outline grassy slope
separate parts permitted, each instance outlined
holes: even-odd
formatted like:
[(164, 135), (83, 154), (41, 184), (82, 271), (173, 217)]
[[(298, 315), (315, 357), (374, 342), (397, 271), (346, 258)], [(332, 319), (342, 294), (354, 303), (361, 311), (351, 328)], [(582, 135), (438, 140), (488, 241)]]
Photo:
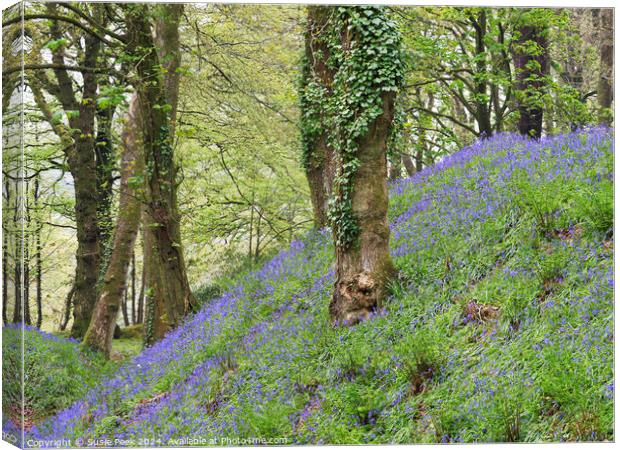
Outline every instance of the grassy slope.
[(501, 135), (465, 149), (440, 164), (391, 187), (392, 253), (402, 274), (384, 308), (370, 320), (355, 327), (334, 329), (328, 325), (327, 307), (333, 279), (329, 235), (319, 233), (297, 242), (257, 271), (239, 276), (225, 293), (158, 344), (126, 363), (117, 373), (56, 417), (30, 430), (32, 437), (72, 437), (153, 438), (151, 445), (174, 444), (178, 437), (288, 438), (290, 443), (389, 443), (455, 441), (528, 441), (612, 439), (613, 402), (613, 239), (609, 230), (613, 223), (613, 149), (610, 135), (601, 129), (554, 138), (537, 145), (512, 135)]
[[(38, 330), (33, 327), (26, 327), (23, 332), (24, 340), (24, 362), (27, 376), (24, 393), (25, 404), (24, 417), (27, 427), (69, 406), (84, 395), (101, 381), (114, 372), (115, 364), (107, 361), (99, 354), (80, 352), (78, 341), (58, 337)], [(3, 374), (3, 417), (5, 421), (9, 419), (14, 421), (13, 425), (21, 423), (21, 387), (20, 378), (22, 331), (20, 327), (9, 325), (2, 328)]]

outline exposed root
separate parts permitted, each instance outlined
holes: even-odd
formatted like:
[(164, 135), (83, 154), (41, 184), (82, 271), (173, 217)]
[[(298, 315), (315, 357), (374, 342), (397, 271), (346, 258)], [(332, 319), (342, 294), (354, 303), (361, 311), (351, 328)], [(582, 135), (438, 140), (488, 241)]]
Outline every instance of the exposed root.
[(354, 325), (368, 318), (375, 309), (381, 296), (383, 288), (382, 284), (377, 281), (371, 273), (364, 271), (350, 278), (336, 283), (333, 296), (330, 305), (330, 314), (335, 324)]
[(475, 322), (479, 324), (490, 322), (496, 320), (499, 316), (499, 308), (495, 306), (478, 303), (474, 300), (470, 300), (465, 306), (463, 313), (465, 323), (471, 322)]

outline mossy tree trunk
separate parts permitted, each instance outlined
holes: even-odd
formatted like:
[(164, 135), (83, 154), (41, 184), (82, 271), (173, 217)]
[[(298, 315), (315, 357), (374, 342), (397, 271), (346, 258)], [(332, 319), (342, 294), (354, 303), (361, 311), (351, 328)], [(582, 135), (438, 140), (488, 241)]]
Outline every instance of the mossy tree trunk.
[(116, 106), (109, 106), (104, 108), (98, 108), (96, 115), (97, 125), (97, 132), (95, 142), (95, 163), (97, 175), (98, 206), (99, 240), (101, 249), (102, 257), (100, 276), (103, 277), (106, 268), (105, 266), (111, 250), (113, 226), (112, 211), (114, 172), (115, 161), (112, 140), (112, 122)]
[[(145, 255), (145, 269), (147, 273), (147, 295), (152, 305), (146, 308), (151, 317), (146, 317), (145, 340), (147, 345), (159, 339), (169, 330), (179, 324), (185, 315), (195, 307), (195, 300), (189, 287), (181, 243), (177, 202), (177, 183), (173, 147), (174, 130), (178, 98), (180, 57), (179, 36), (178, 28), (183, 6), (179, 4), (157, 6), (156, 37), (152, 34), (150, 25), (152, 16), (148, 5), (136, 4), (127, 6), (127, 27), (129, 31), (130, 53), (137, 59), (136, 68), (138, 79), (135, 83), (141, 109), (145, 165), (145, 201), (144, 214), (146, 218), (143, 225), (145, 245), (150, 249)], [(165, 75), (161, 75), (163, 66)]]
[(332, 192), (334, 176), (334, 151), (328, 142), (326, 118), (318, 103), (319, 99), (330, 93), (333, 80), (334, 72), (328, 65), (328, 61), (330, 54), (328, 46), (322, 38), (321, 31), (327, 24), (332, 8), (324, 6), (308, 6), (307, 25), (305, 40), (305, 63), (303, 68), (301, 92), (302, 110), (302, 139), (304, 166), (310, 190), (310, 195), (314, 213), (315, 228), (322, 228), (328, 224), (328, 202)]
[(108, 264), (101, 287), (100, 292), (90, 325), (84, 339), (84, 346), (98, 350), (109, 356), (112, 348), (112, 342), (119, 309), (126, 289), (127, 272), (132, 256), (140, 219), (141, 195), (141, 186), (136, 186), (134, 181), (143, 175), (144, 169), (144, 163), (142, 153), (140, 109), (136, 96), (131, 101), (123, 134), (123, 150), (121, 164), (120, 196), (117, 222), (113, 235), (113, 245)]

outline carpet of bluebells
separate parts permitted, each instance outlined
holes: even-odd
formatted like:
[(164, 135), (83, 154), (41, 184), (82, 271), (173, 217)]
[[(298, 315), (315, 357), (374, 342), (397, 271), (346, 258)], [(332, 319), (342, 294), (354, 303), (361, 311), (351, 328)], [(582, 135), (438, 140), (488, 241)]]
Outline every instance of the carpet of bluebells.
[(54, 446), (54, 439), (81, 439), (82, 445), (159, 445), (241, 443), (334, 444), (377, 443), (612, 440), (613, 436), (613, 139), (611, 131), (599, 128), (533, 141), (505, 133), (469, 146), (436, 165), (390, 186), (391, 251), (400, 273), (388, 299), (369, 320), (349, 329), (330, 327), (327, 309), (334, 278), (330, 233), (317, 231), (298, 241), (256, 271), (244, 273), (227, 290), (157, 344), (127, 362), (71, 406), (26, 431), (26, 445)]

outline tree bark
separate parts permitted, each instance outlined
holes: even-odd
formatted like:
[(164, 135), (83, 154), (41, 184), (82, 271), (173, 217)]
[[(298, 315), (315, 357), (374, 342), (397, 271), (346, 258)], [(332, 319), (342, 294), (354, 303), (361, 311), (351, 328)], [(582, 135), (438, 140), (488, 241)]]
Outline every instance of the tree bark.
[(136, 270), (135, 263), (135, 249), (131, 257), (131, 320), (133, 325), (137, 324), (136, 317), (136, 278), (135, 274)]
[(136, 179), (140, 177), (144, 170), (142, 150), (140, 107), (135, 96), (130, 105), (123, 135), (123, 151), (121, 165), (121, 173), (119, 211), (113, 239), (113, 245), (107, 269), (104, 277), (99, 296), (90, 325), (84, 339), (84, 346), (98, 350), (109, 356), (111, 349), (118, 312), (126, 287), (127, 271), (131, 258), (140, 220), (140, 193), (134, 184)]
[(18, 181), (16, 184), (14, 204), (15, 204), (13, 217), (14, 249), (14, 292), (15, 300), (12, 323), (21, 323), (23, 318), (22, 311), (22, 248), (24, 237), (21, 228), (21, 224), (19, 202), (19, 196), (24, 194), (19, 189)]
[(60, 323), (59, 327), (60, 331), (64, 331), (66, 328), (70, 319), (71, 309), (73, 302), (73, 297), (75, 293), (75, 283), (73, 282), (65, 300), (64, 312), (63, 317)]
[(100, 245), (102, 252), (102, 258), (100, 274), (102, 277), (105, 272), (106, 267), (105, 263), (109, 256), (111, 249), (111, 239), (113, 228), (112, 212), (114, 159), (112, 143), (112, 118), (116, 107), (107, 107), (102, 109), (98, 109), (96, 114), (97, 126), (97, 133), (95, 141), (95, 164), (97, 176), (98, 208), (99, 238)]
[(389, 177), (388, 175), (390, 181), (394, 181), (400, 178), (402, 169), (402, 158), (400, 154), (397, 154), (390, 158), (389, 173)]
[(520, 134), (536, 139), (541, 139), (543, 123), (543, 110), (542, 97), (546, 83), (545, 78), (549, 72), (549, 62), (547, 32), (541, 25), (530, 24), (527, 19), (522, 19), (522, 23), (518, 28), (518, 37), (513, 47), (513, 54), (516, 76), (516, 95), (520, 117), (519, 116), (518, 129)]
[(411, 156), (407, 154), (403, 154), (402, 156), (402, 160), (408, 175), (409, 176), (410, 176), (414, 175), (417, 171), (415, 165)]
[[(39, 220), (35, 233), (35, 259), (36, 281), (36, 297), (37, 319), (36, 325), (40, 330), (43, 318), (42, 307), (42, 248), (41, 237), (42, 225)], [(39, 189), (40, 185), (38, 175), (34, 182), (34, 203), (35, 211), (39, 211)]]
[(145, 277), (146, 271), (145, 273), (144, 261), (145, 259), (143, 255), (143, 267), (141, 277), (141, 282), (140, 289), (138, 297), (137, 314), (137, 323), (143, 323), (144, 315), (145, 291), (145, 286), (146, 282)]
[(610, 8), (601, 9), (600, 18), (600, 73), (597, 90), (597, 97), (599, 108), (599, 119), (601, 123), (610, 126), (613, 121), (613, 113), (612, 109), (613, 95), (613, 70), (614, 48), (613, 38), (614, 20), (613, 16), (614, 10)]
[[(394, 117), (395, 91), (381, 93), (382, 105), (382, 113), (369, 124), (368, 130), (358, 141), (356, 156), (359, 162), (358, 167), (352, 176), (351, 187), (352, 215), (356, 220), (359, 230), (354, 242), (343, 245), (335, 237), (336, 267), (336, 279), (329, 309), (333, 323), (351, 325), (369, 317), (370, 313), (380, 306), (387, 292), (388, 283), (396, 274), (396, 269), (392, 262), (389, 252), (389, 243), (390, 231), (388, 225), (387, 149), (390, 131)], [(342, 48), (356, 48), (361, 44), (354, 42), (356, 34), (341, 30)], [(375, 20), (387, 20), (385, 16), (378, 15)], [(344, 167), (338, 167), (338, 173), (342, 173)], [(343, 159), (340, 154), (337, 159), (340, 163)]]
[(493, 133), (493, 128), (491, 122), (491, 111), (486, 96), (488, 95), (486, 78), (488, 73), (485, 38), (487, 30), (487, 20), (486, 11), (481, 8), (475, 17), (471, 14), (470, 19), (475, 31), (475, 51), (476, 59), (475, 96), (476, 119), (479, 132), (482, 137), (490, 137)]
[[(149, 251), (145, 253), (145, 265), (147, 272), (147, 289), (152, 305), (147, 310), (151, 317), (146, 318), (145, 339), (147, 345), (159, 339), (169, 330), (178, 325), (186, 314), (193, 310), (196, 305), (187, 277), (180, 236), (180, 220), (177, 208), (177, 185), (174, 155), (174, 132), (178, 97), (180, 56), (179, 35), (179, 23), (183, 5), (179, 4), (161, 5), (156, 23), (156, 35), (155, 40), (151, 32), (148, 5), (131, 5), (126, 16), (130, 44), (129, 53), (139, 58), (135, 67), (138, 77), (135, 86), (141, 109), (146, 175), (145, 192), (146, 196), (144, 229), (145, 243)], [(161, 65), (165, 70), (165, 77), (161, 76)]]
[(85, 117), (82, 122), (81, 135), (76, 141), (74, 148), (69, 151), (68, 160), (74, 181), (75, 195), (75, 211), (78, 247), (76, 255), (76, 269), (73, 316), (74, 318), (71, 333), (72, 337), (78, 339), (84, 335), (92, 317), (92, 312), (97, 299), (97, 284), (99, 272), (100, 249), (99, 244), (99, 230), (97, 216), (97, 191), (95, 161), (93, 152), (92, 123)]
[(24, 322), (27, 326), (32, 324), (30, 305), (30, 242), (32, 226), (31, 221), (30, 190), (28, 181), (24, 181), (23, 184), (24, 188), (23, 193), (25, 205), (25, 233), (23, 237), (23, 257), (22, 261), (23, 279), (23, 299), (22, 297), (24, 312)]
[(129, 326), (130, 322), (129, 323), (128, 308), (128, 289), (127, 286), (124, 290), (122, 301), (122, 314), (123, 322), (125, 327)]
[(346, 247), (336, 246), (336, 279), (334, 291), (329, 309), (333, 321), (354, 324), (366, 318), (376, 307), (380, 306), (385, 295), (388, 281), (397, 273), (389, 254), (389, 238), (390, 234), (387, 217), (388, 206), (387, 165), (386, 151), (389, 128), (393, 118), (393, 109), (394, 95), (384, 93), (383, 113), (372, 125), (368, 134), (359, 144), (358, 156), (360, 161), (360, 166), (354, 176), (352, 196), (353, 212), (358, 221), (360, 229), (358, 243)]
[[(334, 151), (328, 143), (327, 126), (319, 126), (320, 130), (313, 129), (305, 134), (302, 138), (306, 143), (305, 168), (308, 181), (316, 228), (322, 228), (328, 224), (328, 201), (332, 194), (332, 190), (335, 173)], [(304, 102), (312, 102), (310, 96), (306, 97), (306, 91), (310, 85), (316, 85), (329, 94), (333, 80), (334, 74), (327, 64), (330, 54), (328, 46), (321, 38), (321, 31), (326, 25), (331, 8), (323, 6), (308, 6), (307, 27), (305, 41), (305, 55), (307, 64), (302, 75), (302, 110), (311, 111), (313, 105), (304, 105)], [(314, 113), (310, 120), (322, 122), (322, 118)]]

